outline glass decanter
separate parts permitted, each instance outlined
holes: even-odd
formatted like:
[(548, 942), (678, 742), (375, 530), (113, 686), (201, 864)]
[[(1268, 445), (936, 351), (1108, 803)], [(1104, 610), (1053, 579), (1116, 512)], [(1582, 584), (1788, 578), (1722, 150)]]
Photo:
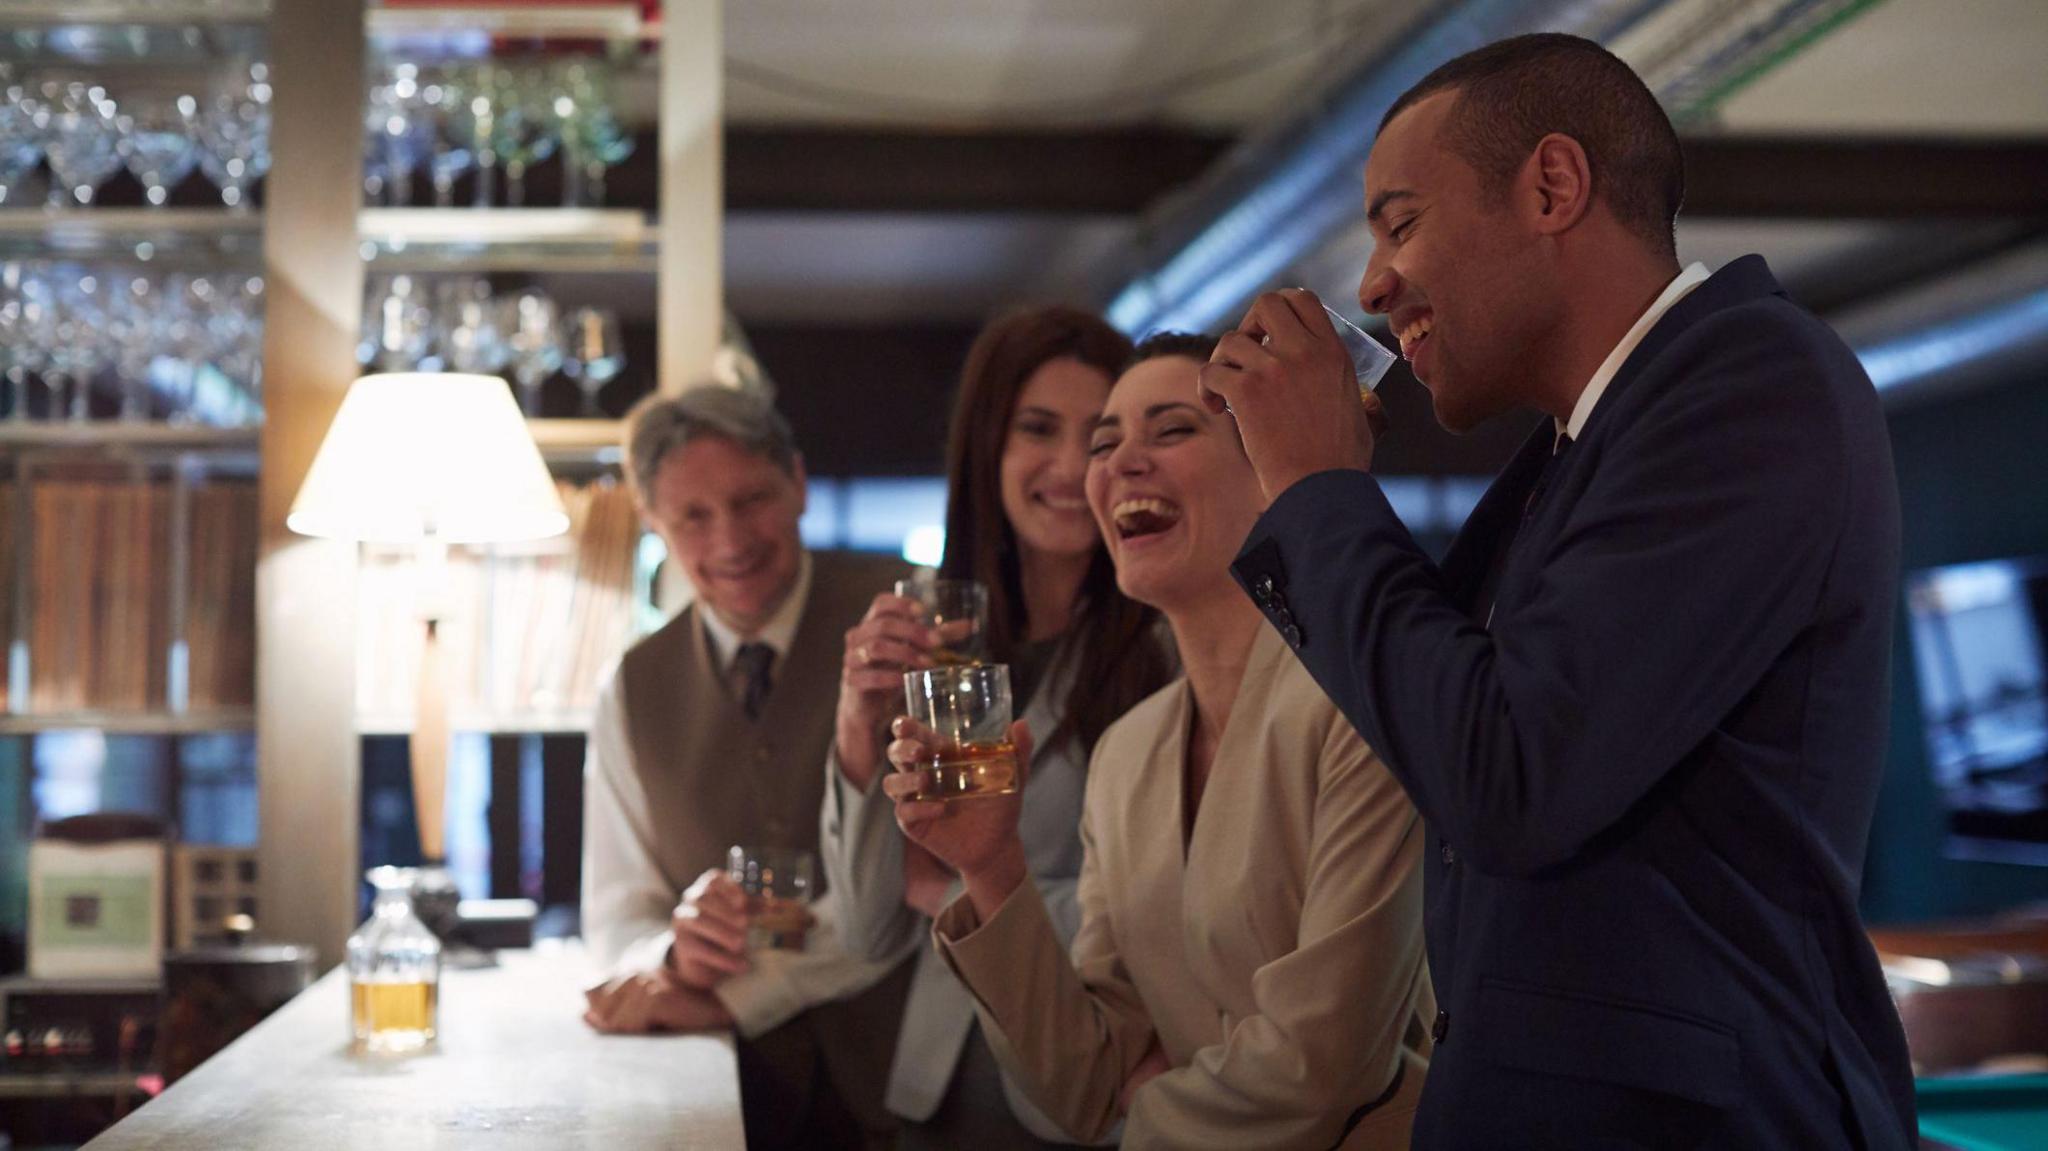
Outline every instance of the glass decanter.
[(372, 869), (365, 875), (376, 891), (371, 917), (348, 939), (347, 952), (351, 985), (353, 1038), (358, 1049), (380, 1053), (408, 1052), (425, 1047), (436, 1038), (441, 943), (416, 915), (411, 901), (416, 869), (384, 866)]

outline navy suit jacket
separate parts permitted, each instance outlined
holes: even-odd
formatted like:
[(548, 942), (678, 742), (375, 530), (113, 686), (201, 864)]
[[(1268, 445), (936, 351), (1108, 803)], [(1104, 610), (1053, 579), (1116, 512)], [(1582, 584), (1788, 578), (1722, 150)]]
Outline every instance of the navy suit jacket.
[[(1741, 1150), (1914, 1147), (1912, 1080), (1901, 1028), (1855, 904), (1882, 767), (1899, 547), (1897, 499), (1885, 424), (1869, 377), (1835, 333), (1787, 299), (1759, 256), (1733, 262), (1667, 312), (1626, 360), (1516, 537), (1513, 529), (1553, 440), (1547, 420), (1489, 490), (1439, 567), (1420, 551), (1369, 474), (1335, 470), (1306, 478), (1276, 499), (1234, 565), (1237, 576), (1311, 673), (1406, 786), (1435, 836), (1427, 868), (1427, 950), (1443, 1015), (1416, 1131), (1417, 1148), (1693, 1147)], [(1510, 536), (1490, 631), (1473, 618), (1484, 574)]]

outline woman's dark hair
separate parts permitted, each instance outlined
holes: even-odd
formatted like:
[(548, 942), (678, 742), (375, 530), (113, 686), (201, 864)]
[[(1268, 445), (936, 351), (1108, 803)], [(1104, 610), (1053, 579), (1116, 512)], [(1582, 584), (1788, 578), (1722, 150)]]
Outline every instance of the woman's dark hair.
[[(1073, 359), (1115, 378), (1131, 352), (1131, 342), (1099, 318), (1071, 307), (1049, 306), (1016, 310), (991, 322), (977, 337), (968, 353), (955, 403), (947, 449), (946, 545), (940, 573), (947, 578), (980, 579), (990, 587), (988, 647), (991, 659), (1008, 663), (1030, 629), (1023, 597), (1018, 543), (1001, 504), (1001, 463), (1015, 409), (1026, 382), (1044, 363)], [(1079, 614), (1064, 634), (1074, 648), (1074, 671), (1060, 726), (1046, 742), (1054, 746), (1072, 734), (1088, 752), (1109, 724), (1172, 677), (1172, 663), (1159, 637), (1158, 612), (1121, 594), (1106, 548), (1097, 547), (1080, 590)]]
[(1148, 360), (1173, 356), (1183, 357), (1205, 363), (1212, 357), (1220, 338), (1213, 335), (1165, 330), (1149, 334), (1137, 344), (1122, 366), (1123, 372)]

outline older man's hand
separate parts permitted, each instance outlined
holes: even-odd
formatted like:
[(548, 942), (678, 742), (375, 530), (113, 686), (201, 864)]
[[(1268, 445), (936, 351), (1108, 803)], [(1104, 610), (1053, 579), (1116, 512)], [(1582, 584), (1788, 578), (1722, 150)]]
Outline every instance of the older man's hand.
[(1376, 395), (1360, 393), (1349, 357), (1315, 295), (1299, 288), (1260, 295), (1236, 331), (1224, 335), (1198, 378), (1199, 394), (1212, 410), (1232, 412), (1248, 456), (1269, 502), (1308, 475), (1335, 469), (1370, 470), (1377, 433), (1385, 429), (1384, 412)]
[(719, 1001), (707, 992), (687, 987), (669, 970), (661, 969), (616, 977), (585, 991), (586, 1003), (585, 1022), (594, 1029), (609, 1034), (638, 1034), (711, 1030), (731, 1026), (731, 1018)]
[(669, 968), (685, 987), (706, 991), (724, 979), (749, 970), (750, 963), (746, 953), (746, 937), (752, 918), (746, 895), (723, 869), (711, 869), (702, 874), (687, 890), (673, 914)]

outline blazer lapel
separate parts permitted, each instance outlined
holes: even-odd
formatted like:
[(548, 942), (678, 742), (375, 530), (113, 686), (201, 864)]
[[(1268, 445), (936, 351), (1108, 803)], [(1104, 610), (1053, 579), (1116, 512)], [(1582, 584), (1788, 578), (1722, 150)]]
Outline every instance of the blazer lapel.
[(1751, 254), (1732, 261), (1695, 288), (1661, 317), (1624, 361), (1577, 439), (1582, 448), (1618, 405), (1619, 397), (1666, 348), (1691, 326), (1715, 312), (1765, 297), (1785, 294), (1762, 256)]
[(1526, 496), (1551, 451), (1555, 433), (1549, 420), (1541, 421), (1518, 452), (1486, 492), (1453, 541), (1440, 569), (1453, 603), (1469, 614), (1498, 548), (1517, 525)]
[[(1521, 449), (1488, 490), (1455, 539), (1440, 568), (1454, 602), (1469, 613), (1501, 543), (1518, 526), (1527, 494), (1551, 451), (1555, 435), (1550, 421), (1541, 421)], [(1784, 292), (1761, 256), (1749, 255), (1731, 262), (1692, 291), (1660, 319), (1621, 366), (1579, 437), (1576, 452), (1583, 456), (1589, 442), (1619, 404), (1620, 397), (1648, 365), (1693, 324), (1719, 310)]]
[(1173, 685), (1174, 701), (1158, 738), (1154, 741), (1144, 770), (1141, 806), (1158, 805), (1152, 810), (1170, 810), (1173, 814), (1170, 839), (1162, 835), (1161, 842), (1171, 842), (1176, 886), (1184, 876), (1191, 842), (1191, 829), (1186, 790), (1186, 760), (1191, 721), (1194, 713), (1192, 688), (1183, 676)]

